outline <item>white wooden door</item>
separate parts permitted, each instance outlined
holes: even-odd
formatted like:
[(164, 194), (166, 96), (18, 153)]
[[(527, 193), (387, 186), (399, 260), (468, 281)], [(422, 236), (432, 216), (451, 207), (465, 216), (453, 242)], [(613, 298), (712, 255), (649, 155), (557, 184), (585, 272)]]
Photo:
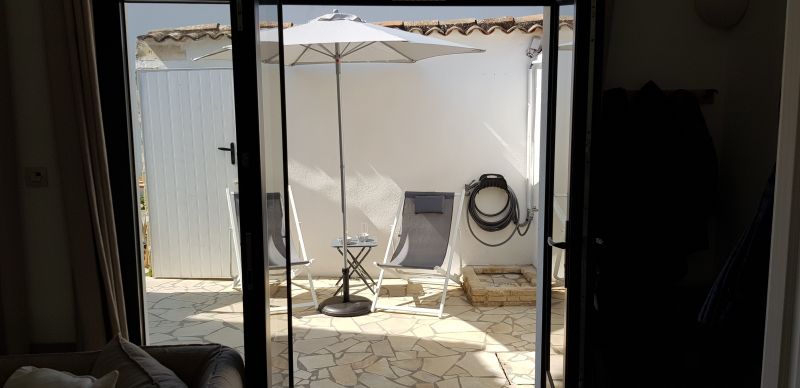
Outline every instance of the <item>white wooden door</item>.
[(140, 70), (138, 74), (146, 187), (153, 272), (154, 277), (185, 278), (231, 278), (235, 273), (236, 267), (232, 253), (225, 189), (234, 185), (236, 180), (236, 168), (231, 159), (231, 152), (219, 150), (218, 147), (229, 147), (235, 139), (233, 82), (231, 69), (166, 69), (162, 70)]

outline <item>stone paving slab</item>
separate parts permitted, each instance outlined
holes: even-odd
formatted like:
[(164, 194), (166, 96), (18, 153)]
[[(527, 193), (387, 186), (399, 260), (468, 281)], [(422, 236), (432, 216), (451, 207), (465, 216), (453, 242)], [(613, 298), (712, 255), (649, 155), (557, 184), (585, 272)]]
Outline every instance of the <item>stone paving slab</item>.
[[(362, 317), (346, 318), (330, 318), (311, 308), (293, 311), (295, 387), (477, 387), (532, 386), (535, 344), (535, 309), (529, 306), (477, 307), (470, 305), (461, 287), (453, 286), (448, 291), (444, 317), (440, 319), (431, 316), (379, 311)], [(244, 354), (241, 293), (231, 288), (231, 281), (159, 279), (147, 278), (147, 298), (150, 344), (162, 344), (218, 342), (232, 347)], [(405, 281), (387, 278), (381, 301), (387, 304), (435, 307), (440, 297), (441, 288), (416, 284), (409, 287)], [(286, 313), (270, 315), (273, 366), (273, 386), (288, 386), (288, 322)], [(321, 301), (330, 296), (336, 288), (332, 279), (314, 280)], [(295, 303), (312, 300), (307, 290), (291, 287)], [(370, 297), (368, 290), (355, 286), (352, 292)], [(285, 305), (285, 299), (271, 298), (270, 303), (275, 306)], [(286, 295), (285, 285), (275, 285), (276, 294)]]

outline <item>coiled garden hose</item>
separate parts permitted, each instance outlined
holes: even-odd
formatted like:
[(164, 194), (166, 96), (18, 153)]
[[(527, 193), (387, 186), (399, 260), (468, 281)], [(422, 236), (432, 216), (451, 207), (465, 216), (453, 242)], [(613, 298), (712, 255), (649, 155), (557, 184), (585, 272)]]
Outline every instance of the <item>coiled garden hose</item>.
[[(505, 244), (512, 239), (515, 233), (521, 236), (526, 235), (532, 222), (532, 212), (527, 212), (525, 221), (519, 222), (519, 206), (517, 198), (513, 190), (507, 183), (504, 177), (499, 174), (483, 174), (478, 178), (465, 186), (466, 195), (469, 196), (467, 224), (470, 232), (476, 240), (488, 247), (497, 247)], [(479, 208), (476, 202), (476, 198), (479, 192), (487, 188), (496, 188), (505, 191), (507, 198), (506, 202), (502, 209), (495, 213), (486, 213)], [(490, 232), (498, 232), (514, 224), (510, 235), (500, 243), (493, 244), (483, 241), (475, 234), (470, 219), (482, 230)]]

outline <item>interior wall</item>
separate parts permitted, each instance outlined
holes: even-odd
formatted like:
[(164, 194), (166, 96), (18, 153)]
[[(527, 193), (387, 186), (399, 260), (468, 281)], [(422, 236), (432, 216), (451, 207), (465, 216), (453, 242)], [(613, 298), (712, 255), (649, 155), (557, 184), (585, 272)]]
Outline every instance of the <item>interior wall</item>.
[[(67, 234), (67, 221), (62, 200), (62, 190), (69, 189), (70, 183), (61, 181), (58, 170), (54, 128), (50, 107), (50, 88), (47, 69), (45, 43), (42, 20), (42, 4), (40, 0), (25, 1), (5, 1), (6, 21), (7, 30), (13, 32), (8, 41), (8, 56), (12, 114), (15, 119), (12, 124), (6, 122), (5, 130), (12, 131), (16, 138), (18, 177), (12, 185), (18, 192), (18, 202), (6, 205), (18, 207), (21, 213), (20, 240), (15, 242), (23, 248), (24, 254), (15, 258), (4, 256), (4, 260), (17, 260), (25, 264), (19, 276), (26, 278), (27, 306), (30, 323), (30, 342), (35, 345), (64, 344), (74, 343), (76, 339), (73, 295)], [(29, 187), (24, 184), (24, 172), (26, 167), (43, 167), (47, 169), (48, 186), (44, 187)]]
[[(717, 288), (711, 314), (699, 317), (712, 285), (736, 244), (752, 222), (776, 160), (786, 1), (749, 1), (749, 6), (739, 24), (729, 29), (718, 29), (705, 24), (695, 10), (696, 0), (674, 0), (654, 1), (616, 0), (610, 3), (607, 17), (603, 89), (619, 87), (635, 91), (652, 79), (663, 89), (714, 89), (718, 91), (713, 104), (701, 106), (718, 158), (718, 191), (709, 235), (710, 248), (688, 257), (688, 276), (677, 284), (649, 282), (638, 285), (631, 299), (641, 306), (632, 316), (618, 306), (599, 308), (595, 325), (602, 331), (594, 348), (599, 349), (594, 374), (611, 386), (635, 386), (644, 376), (665, 375), (652, 386), (757, 386), (763, 338), (759, 330), (759, 312), (765, 287), (763, 283), (767, 257), (759, 234), (753, 234), (755, 242), (739, 255), (739, 265), (724, 282), (733, 289)], [(621, 326), (635, 345), (623, 351), (640, 356), (632, 362), (634, 377), (617, 381), (614, 367), (621, 366), (620, 355), (607, 340)], [(679, 179), (662, 182), (690, 193), (694, 189)], [(675, 216), (688, 225), (698, 222), (677, 208)], [(605, 275), (616, 286), (622, 292), (627, 280)], [(671, 237), (679, 244), (684, 237), (679, 225)], [(666, 201), (648, 205), (671, 210), (675, 205)], [(682, 158), (681, 146), (674, 149), (674, 159)], [(631, 215), (648, 209), (626, 209)], [(724, 7), (726, 2), (703, 1)], [(646, 151), (652, 144), (636, 144)], [(682, 370), (679, 375), (669, 374), (671, 369)], [(637, 220), (633, 219), (629, 228), (637, 228)], [(654, 274), (639, 281), (659, 278)], [(642, 259), (658, 265), (645, 255)], [(636, 177), (631, 177), (631, 183), (636, 187)]]
[[(3, 269), (0, 273), (0, 354), (25, 352), (28, 348), (27, 309), (27, 294), (24, 290), (26, 276), (20, 276), (20, 272), (25, 275), (24, 248), (19, 242), (21, 238), (19, 226), (21, 222), (21, 213), (19, 207), (19, 192), (14, 184), (8, 189), (0, 190), (0, 246), (4, 247), (1, 261)], [(13, 128), (14, 124), (13, 97), (11, 92), (9, 62), (0, 60), (0, 117), (5, 118), (2, 133), (5, 141), (0, 142), (0, 182), (19, 182), (19, 172), (17, 161), (16, 143)], [(0, 2), (0, 52), (8, 52), (8, 33), (6, 22), (5, 2)]]
[(708, 284), (716, 275), (717, 269), (753, 217), (759, 198), (774, 164), (777, 142), (778, 115), (785, 7), (785, 0), (771, 1), (751, 1), (746, 14), (739, 25), (729, 30), (716, 29), (704, 24), (694, 10), (694, 0), (646, 2), (631, 0), (616, 0), (613, 5), (613, 22), (609, 27), (604, 79), (604, 88), (622, 87), (636, 90), (651, 79), (664, 89), (715, 89), (719, 91), (714, 103), (702, 107), (719, 159), (719, 197), (716, 238), (710, 251), (700, 254), (691, 262), (690, 281)]

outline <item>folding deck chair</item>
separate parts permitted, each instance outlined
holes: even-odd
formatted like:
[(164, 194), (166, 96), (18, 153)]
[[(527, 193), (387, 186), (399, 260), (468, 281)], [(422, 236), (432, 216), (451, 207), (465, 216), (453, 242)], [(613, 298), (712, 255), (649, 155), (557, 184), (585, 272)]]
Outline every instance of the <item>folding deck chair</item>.
[[(454, 249), (458, 238), (464, 198), (464, 190), (460, 194), (440, 192), (406, 192), (393, 223), (383, 263), (374, 263), (381, 269), (373, 298), (372, 311), (380, 310), (411, 312), (436, 315), (441, 318), (444, 308), (449, 280), (459, 284), (459, 279), (451, 273)], [(425, 279), (442, 279), (443, 283), (441, 300), (438, 308), (429, 308), (406, 306), (392, 306), (378, 305), (381, 286), (386, 271), (406, 280)], [(392, 254), (395, 232), (398, 226), (398, 218), (400, 221), (397, 245)], [(459, 207), (453, 209), (457, 198)]]
[[(267, 235), (266, 244), (267, 274), (278, 276), (286, 272), (286, 238), (283, 229), (283, 214), (282, 202), (280, 193), (265, 193), (265, 207), (268, 224), (266, 228)], [(293, 282), (297, 286), (310, 291), (312, 302), (293, 304), (292, 308), (311, 307), (318, 308), (318, 301), (313, 281), (309, 268), (313, 261), (307, 258), (301, 227), (297, 215), (296, 208), (291, 188), (289, 186), (288, 191), (292, 219), (296, 231), (301, 254), (299, 258), (293, 251), (290, 263), (290, 275), (292, 280), (305, 270), (309, 285), (309, 287)], [(226, 188), (226, 193), (234, 250), (238, 272), (234, 280), (234, 288), (241, 288), (241, 255), (239, 241), (239, 194)], [(286, 311), (286, 307), (277, 307), (271, 311), (278, 312)]]

